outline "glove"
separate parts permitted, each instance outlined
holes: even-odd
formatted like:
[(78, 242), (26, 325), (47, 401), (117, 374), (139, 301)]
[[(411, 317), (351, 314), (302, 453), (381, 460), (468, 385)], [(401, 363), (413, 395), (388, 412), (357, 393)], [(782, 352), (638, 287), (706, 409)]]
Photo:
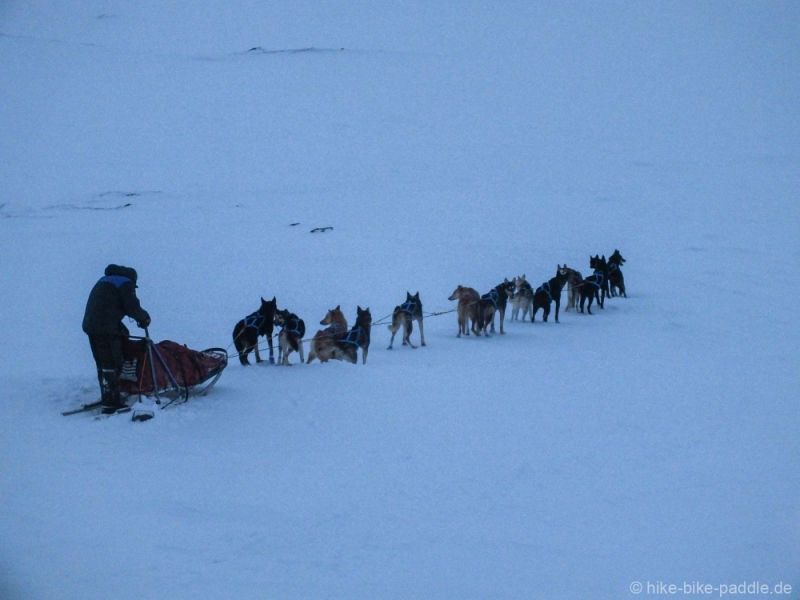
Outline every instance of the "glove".
[(142, 319), (143, 320), (137, 321), (138, 328), (139, 327), (143, 329), (147, 328), (150, 324), (151, 320), (149, 316), (147, 316)]

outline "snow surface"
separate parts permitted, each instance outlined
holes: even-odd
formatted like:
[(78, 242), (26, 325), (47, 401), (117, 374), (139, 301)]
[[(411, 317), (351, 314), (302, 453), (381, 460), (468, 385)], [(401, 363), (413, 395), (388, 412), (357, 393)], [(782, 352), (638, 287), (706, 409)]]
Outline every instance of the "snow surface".
[[(800, 207), (800, 5), (793, 2), (221, 2), (93, 1), (71, 3), (37, 1), (0, 3), (0, 181), (0, 326), (6, 343), (0, 349), (0, 597), (9, 599), (282, 598), (629, 598), (632, 581), (784, 582), (800, 589), (800, 516), (797, 318)], [(358, 305), (370, 307), (376, 320), (419, 289), (426, 311), (450, 310), (448, 295), (459, 283), (485, 290), (521, 272), (538, 285), (564, 261), (587, 273), (588, 255), (622, 250), (629, 295), (591, 316), (561, 312), (561, 324), (508, 323), (505, 337), (457, 339), (454, 314), (426, 319), (427, 348), (385, 350), (390, 334), (376, 327), (368, 365), (229, 366), (213, 392), (140, 425), (123, 418), (61, 417), (60, 411), (96, 397), (93, 362), (80, 326), (86, 295), (108, 262), (137, 267), (140, 297), (153, 319), (151, 335), (199, 348), (230, 345), (232, 325), (270, 296), (305, 319), (311, 334), (327, 309), (340, 303), (351, 323)]]

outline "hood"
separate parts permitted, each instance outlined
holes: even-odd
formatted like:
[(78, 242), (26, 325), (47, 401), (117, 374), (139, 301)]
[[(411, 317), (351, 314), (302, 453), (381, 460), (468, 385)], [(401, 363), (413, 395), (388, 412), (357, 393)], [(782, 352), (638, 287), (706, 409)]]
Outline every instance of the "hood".
[(136, 270), (132, 268), (113, 264), (110, 264), (106, 267), (104, 275), (108, 276), (115, 275), (129, 278), (136, 286), (138, 276)]

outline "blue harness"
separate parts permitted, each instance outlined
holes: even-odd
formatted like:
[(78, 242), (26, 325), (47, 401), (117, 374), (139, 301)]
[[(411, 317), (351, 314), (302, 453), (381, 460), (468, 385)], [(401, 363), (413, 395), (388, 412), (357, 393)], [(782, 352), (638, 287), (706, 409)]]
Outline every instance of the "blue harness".
[(262, 326), (265, 321), (264, 315), (259, 312), (255, 312), (245, 317), (244, 322), (245, 328), (253, 328), (260, 331)]
[(601, 287), (604, 279), (603, 273), (599, 270), (595, 270), (593, 275), (597, 280), (590, 280), (588, 277), (585, 281), (599, 288)]
[(358, 347), (358, 341), (361, 331), (361, 327), (355, 327), (347, 332), (345, 336), (339, 340), (341, 342), (351, 344)]
[(549, 303), (550, 302), (554, 301), (553, 300), (550, 288), (550, 286), (549, 282), (545, 282), (536, 290), (537, 292), (541, 291), (547, 294)]
[(288, 333), (292, 333), (301, 338), (305, 333), (304, 326), (301, 332), (300, 324), (301, 320), (296, 317), (289, 320), (284, 326), (284, 330)]
[(404, 312), (411, 316), (413, 313), (413, 309), (416, 305), (416, 301), (407, 301), (399, 306), (400, 312)]

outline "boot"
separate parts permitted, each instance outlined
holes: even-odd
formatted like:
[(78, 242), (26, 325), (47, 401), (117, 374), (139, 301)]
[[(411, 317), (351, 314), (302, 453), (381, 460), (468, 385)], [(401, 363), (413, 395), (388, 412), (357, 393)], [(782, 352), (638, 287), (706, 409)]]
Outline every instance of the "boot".
[(120, 395), (118, 381), (118, 375), (116, 371), (112, 369), (102, 369), (103, 381), (103, 385), (101, 405), (101, 412), (104, 414), (111, 414), (126, 406), (122, 401)]

